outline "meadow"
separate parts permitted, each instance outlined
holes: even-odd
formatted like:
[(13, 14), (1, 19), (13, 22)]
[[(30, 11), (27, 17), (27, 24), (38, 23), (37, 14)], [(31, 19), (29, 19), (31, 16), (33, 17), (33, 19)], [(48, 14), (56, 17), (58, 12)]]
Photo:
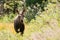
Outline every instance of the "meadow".
[[(35, 16), (35, 19), (32, 19), (30, 22), (27, 22), (27, 19), (26, 18), (24, 18), (25, 30), (24, 30), (24, 33), (23, 36), (20, 35), (20, 33), (16, 33), (14, 29), (14, 23), (13, 23), (14, 18), (16, 15), (13, 14), (10, 14), (10, 16), (9, 17), (6, 15), (4, 17), (0, 18), (0, 40), (60, 40), (60, 9), (58, 8), (58, 6), (56, 6), (56, 4), (52, 4), (50, 3), (48, 5), (45, 9), (48, 8), (49, 9), (42, 12), (38, 12), (39, 14)], [(40, 13), (42, 13), (40, 14)], [(11, 16), (13, 16), (11, 17)], [(12, 18), (13, 17), (13, 18)]]

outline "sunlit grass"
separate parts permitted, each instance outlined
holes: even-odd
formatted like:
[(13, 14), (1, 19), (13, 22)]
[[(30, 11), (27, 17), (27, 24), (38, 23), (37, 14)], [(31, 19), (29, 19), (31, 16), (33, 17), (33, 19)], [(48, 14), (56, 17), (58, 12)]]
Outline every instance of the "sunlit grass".
[(13, 25), (13, 23), (0, 23), (0, 30), (8, 30), (12, 32), (14, 34), (15, 33)]
[[(48, 10), (47, 10), (41, 13), (40, 15), (36, 15), (36, 19), (34, 20), (33, 18), (29, 23), (26, 22), (27, 20), (24, 20), (24, 24), (25, 24), (25, 30), (24, 31), (23, 37), (18, 33), (15, 32), (15, 30), (14, 30), (14, 23), (13, 23), (13, 18), (15, 17), (14, 14), (11, 14), (8, 18), (7, 15), (5, 16), (0, 20), (0, 40), (60, 40), (60, 11), (56, 8), (56, 4), (52, 4), (50, 3), (50, 4), (48, 4), (47, 8)], [(12, 17), (13, 17), (13, 18)], [(12, 19), (12, 20), (11, 20)]]

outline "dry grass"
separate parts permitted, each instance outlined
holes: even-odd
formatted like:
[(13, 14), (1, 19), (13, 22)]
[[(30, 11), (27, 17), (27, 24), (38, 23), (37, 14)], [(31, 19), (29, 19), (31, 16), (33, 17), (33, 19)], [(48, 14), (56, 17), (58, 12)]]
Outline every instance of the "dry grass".
[(8, 30), (11, 32), (11, 33), (16, 34), (14, 30), (14, 28), (13, 23), (0, 23), (0, 30), (5, 30), (3, 29)]
[[(18, 40), (60, 40), (59, 36), (60, 37), (60, 27), (59, 28), (58, 21), (56, 19), (53, 18), (48, 21), (48, 23), (46, 23), (47, 21), (46, 22), (44, 21), (44, 23), (42, 24), (42, 26), (39, 26), (40, 24), (37, 23), (37, 22), (34, 22), (34, 23), (25, 24), (25, 31), (24, 31), (24, 34), (23, 37), (22, 36), (20, 36), (20, 34), (16, 34), (16, 32), (14, 31), (14, 26), (13, 23), (0, 23), (0, 31), (2, 31), (2, 30), (6, 30), (6, 33), (5, 34), (7, 33), (8, 35), (12, 36), (13, 35), (14, 37), (11, 38), (9, 37), (7, 38), (7, 40), (15, 40), (18, 39)], [(3, 36), (1, 40), (5, 40), (5, 39), (3, 39), (3, 38), (5, 35), (2, 35)], [(10, 34), (9, 35), (7, 31), (9, 31)], [(16, 39), (14, 39), (16, 37)], [(10, 39), (8, 39), (8, 38), (10, 38)], [(1, 36), (0, 36), (1, 39)], [(45, 23), (45, 24), (44, 23)], [(1, 34), (1, 33), (0, 33)], [(10, 34), (11, 34), (11, 35)]]

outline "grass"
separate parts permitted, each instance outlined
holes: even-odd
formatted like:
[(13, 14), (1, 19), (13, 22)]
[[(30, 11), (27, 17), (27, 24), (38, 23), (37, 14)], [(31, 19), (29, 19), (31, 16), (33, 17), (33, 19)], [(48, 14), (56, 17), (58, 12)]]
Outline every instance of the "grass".
[(59, 36), (60, 38), (60, 28), (58, 24), (58, 20), (54, 19), (56, 18), (51, 18), (48, 22), (50, 23), (45, 23), (48, 21), (46, 20), (47, 21), (41, 20), (44, 18), (38, 19), (40, 18), (38, 17), (37, 16), (37, 20), (40, 19), (38, 20), (40, 21), (33, 20), (28, 24), (25, 23), (25, 29), (23, 37), (18, 33), (19, 34), (16, 33), (14, 29), (14, 25), (13, 24), (15, 23), (0, 23), (0, 40), (60, 40)]
[(15, 32), (13, 27), (13, 23), (0, 23), (0, 30), (4, 30), (2, 29), (12, 31), (10, 32), (14, 34)]
[[(39, 15), (41, 16), (36, 16), (36, 20), (32, 19), (30, 23), (26, 24), (25, 22), (25, 29), (23, 37), (18, 33), (19, 34), (16, 33), (14, 29), (14, 25), (13, 24), (15, 23), (11, 22), (13, 23), (7, 22), (0, 22), (0, 40), (60, 40), (59, 36), (60, 38), (60, 20), (57, 20), (60, 18), (56, 17), (56, 19), (54, 16), (52, 17), (49, 16), (44, 14)], [(43, 16), (42, 17), (42, 15), (43, 15)], [(45, 16), (45, 17), (44, 18), (44, 16)]]
[[(13, 18), (11, 17), (15, 17), (17, 15), (14, 16), (12, 13), (8, 18), (7, 16), (3, 17), (0, 21), (1, 21), (0, 24), (0, 40), (60, 40), (60, 11), (58, 10), (60, 10), (57, 6), (56, 8), (56, 4), (53, 4), (49, 3), (47, 7), (48, 10), (47, 10), (43, 12), (39, 15), (36, 15), (36, 19), (34, 20), (33, 18), (29, 23), (25, 22), (28, 21), (24, 19), (25, 29), (23, 37), (18, 33), (19, 34), (16, 33), (14, 29), (14, 24), (13, 26), (14, 22), (13, 24)], [(11, 21), (11, 19), (12, 19), (12, 20)]]

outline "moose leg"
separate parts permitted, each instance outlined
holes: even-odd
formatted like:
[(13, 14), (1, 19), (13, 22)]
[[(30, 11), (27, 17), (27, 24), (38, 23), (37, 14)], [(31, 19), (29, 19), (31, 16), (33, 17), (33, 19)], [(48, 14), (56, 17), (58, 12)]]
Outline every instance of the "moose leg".
[(21, 35), (23, 35), (25, 27), (23, 23), (22, 22), (20, 29)]
[(14, 28), (17, 33), (19, 33), (18, 28), (19, 30), (18, 24), (14, 23)]

